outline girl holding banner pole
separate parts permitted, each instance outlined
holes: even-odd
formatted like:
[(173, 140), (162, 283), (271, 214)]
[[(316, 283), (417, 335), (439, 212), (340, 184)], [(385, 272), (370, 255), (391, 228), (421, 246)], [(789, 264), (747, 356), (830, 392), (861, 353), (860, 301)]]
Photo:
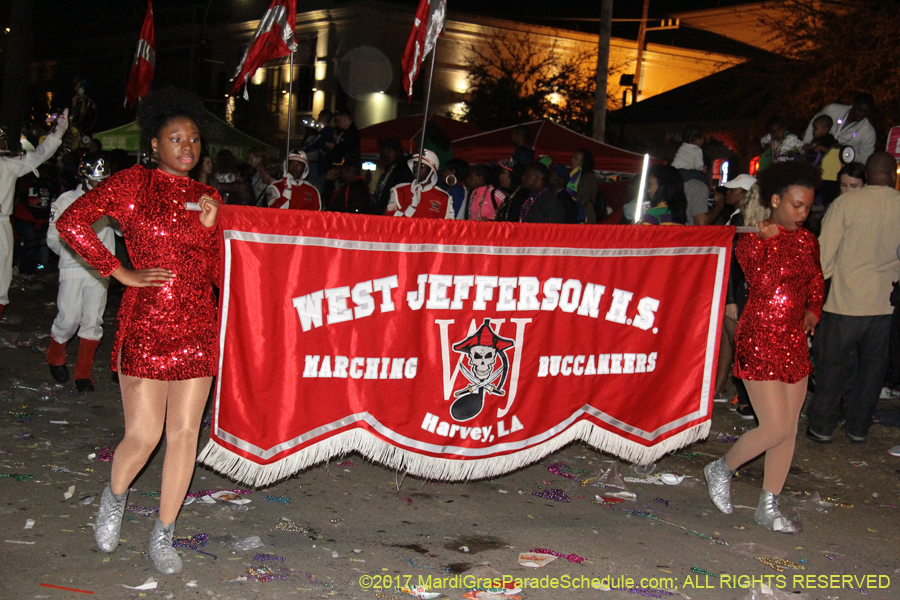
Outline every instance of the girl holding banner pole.
[[(217, 280), (219, 253), (216, 224), (218, 192), (188, 178), (201, 155), (200, 132), (204, 106), (195, 94), (166, 88), (143, 97), (138, 108), (138, 123), (151, 144), (159, 168), (150, 170), (138, 165), (112, 176), (72, 204), (58, 219), (57, 228), (64, 239), (104, 276), (112, 275), (127, 287), (119, 311), (112, 366), (119, 374), (125, 420), (125, 435), (114, 453), (111, 482), (102, 493), (94, 536), (102, 551), (111, 552), (116, 548), (130, 484), (147, 463), (165, 428), (167, 444), (162, 476), (159, 517), (151, 534), (149, 554), (159, 572), (166, 574), (178, 573), (183, 565), (172, 545), (175, 521), (186, 494), (193, 472), (201, 419), (216, 368), (216, 309), (212, 287)], [(135, 270), (124, 268), (95, 235), (90, 225), (105, 214), (119, 220)]]
[(814, 190), (820, 183), (819, 169), (809, 164), (794, 161), (773, 164), (761, 173), (758, 182), (761, 202), (771, 208), (771, 218), (759, 223), (759, 234), (741, 233), (735, 252), (749, 283), (749, 297), (735, 332), (735, 376), (743, 379), (760, 426), (744, 434), (726, 455), (704, 468), (711, 500), (724, 514), (731, 514), (730, 481), (736, 469), (765, 452), (763, 488), (755, 515), (756, 522), (769, 530), (784, 533), (800, 533), (802, 526), (781, 514), (779, 498), (792, 461), (800, 411), (805, 400), (808, 376), (813, 370), (809, 357), (807, 334), (812, 334), (821, 316), (824, 292), (818, 242), (813, 234), (803, 226), (814, 200)]

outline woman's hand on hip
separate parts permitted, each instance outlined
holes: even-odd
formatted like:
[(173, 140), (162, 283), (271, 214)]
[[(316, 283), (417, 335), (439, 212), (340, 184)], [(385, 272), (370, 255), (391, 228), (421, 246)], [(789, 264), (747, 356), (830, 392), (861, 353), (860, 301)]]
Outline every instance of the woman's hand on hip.
[(175, 275), (172, 271), (162, 268), (150, 268), (133, 270), (120, 266), (110, 274), (125, 286), (132, 287), (162, 287), (167, 283), (175, 279)]

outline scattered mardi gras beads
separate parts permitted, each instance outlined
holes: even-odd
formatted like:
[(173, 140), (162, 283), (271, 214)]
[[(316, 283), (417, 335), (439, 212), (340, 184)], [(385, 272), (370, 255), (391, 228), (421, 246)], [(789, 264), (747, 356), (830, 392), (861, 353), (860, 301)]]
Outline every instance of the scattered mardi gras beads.
[(693, 573), (705, 575), (715, 577), (721, 577), (721, 575), (716, 573), (708, 572), (707, 570), (697, 567), (692, 567), (691, 570)]
[(630, 483), (650, 484), (655, 485), (666, 485), (657, 477), (642, 477), (640, 478), (627, 476), (623, 478), (625, 482)]
[(97, 456), (98, 460), (105, 462), (111, 462), (115, 451), (115, 447), (109, 446), (108, 447), (101, 449), (97, 452)]
[(671, 502), (662, 498), (656, 498), (652, 501), (654, 502), (663, 504), (667, 507), (669, 507), (670, 503)]
[(188, 548), (197, 551), (207, 546), (209, 538), (209, 534), (201, 533), (202, 534), (197, 534), (188, 538), (173, 538), (173, 547), (180, 548)]
[(658, 522), (672, 526), (681, 529), (699, 537), (721, 545), (730, 545), (726, 542), (716, 537), (707, 535), (677, 524), (659, 518), (654, 515), (645, 512), (623, 508), (620, 509), (635, 516), (639, 516), (658, 521)]
[(142, 496), (147, 497), (160, 497), (162, 492), (158, 491), (152, 491), (150, 492), (146, 492), (142, 493)]
[(680, 454), (675, 454), (674, 456), (682, 458), (689, 458), (687, 459), (695, 458), (699, 456), (701, 456), (697, 453), (684, 453)]
[(673, 596), (674, 594), (662, 589), (634, 587), (626, 588), (611, 587), (612, 590), (623, 591), (652, 598), (662, 598), (666, 596)]
[(566, 503), (571, 502), (571, 499), (566, 495), (564, 491), (557, 489), (550, 489), (540, 492), (533, 492), (533, 495), (543, 498)]
[(338, 464), (339, 467), (354, 466), (355, 466), (354, 463), (353, 463), (349, 461), (345, 461)]
[(0, 473), (0, 478), (13, 478), (17, 481), (22, 481), (30, 479), (35, 479), (35, 476), (30, 474)]
[(47, 464), (43, 466), (50, 469), (55, 472), (73, 474), (85, 476), (90, 476), (90, 474), (81, 472), (73, 471), (65, 467), (59, 465), (53, 464)]
[(433, 567), (419, 565), (410, 559), (406, 557), (401, 556), (401, 559), (405, 561), (410, 563), (413, 566), (417, 568), (424, 569), (430, 569)]
[(559, 558), (566, 558), (569, 562), (578, 563), (584, 562), (587, 559), (583, 557), (579, 557), (576, 553), (568, 554), (564, 554), (556, 552), (552, 550), (546, 549), (536, 548), (529, 551), (532, 553), (546, 554), (555, 556)]
[(291, 502), (290, 498), (286, 497), (274, 496), (269, 495), (265, 495), (260, 497), (267, 500), (267, 502), (273, 503), (286, 504), (290, 504)]
[(285, 558), (281, 557), (271, 554), (259, 553), (261, 554), (256, 554), (253, 558), (253, 560), (261, 561), (265, 561), (269, 560), (273, 561), (277, 560), (278, 561), (285, 561)]
[(299, 532), (308, 533), (311, 529), (308, 527), (298, 525), (292, 521), (286, 519), (279, 522), (275, 527), (276, 530), (292, 532)]
[[(274, 580), (286, 580), (291, 570), (281, 570), (281, 573), (277, 573), (272, 567), (265, 565), (261, 565), (257, 566), (249, 567), (247, 571), (247, 578), (251, 581), (270, 582)], [(283, 572), (287, 571), (287, 575)]]
[(240, 495), (245, 494), (249, 494), (253, 493), (252, 490), (240, 489), (228, 489), (226, 490), (208, 490), (189, 492), (185, 497), (200, 497), (213, 494), (222, 491), (230, 492), (236, 494)]
[(574, 470), (569, 467), (563, 462), (550, 464), (547, 470), (553, 474), (573, 479), (576, 479), (587, 472), (586, 470)]
[(405, 497), (399, 497), (398, 499), (402, 500), (407, 502), (408, 505), (412, 505), (413, 504), (413, 500), (411, 498)]
[(785, 559), (762, 557), (756, 557), (756, 560), (769, 567), (779, 572), (783, 572), (787, 568), (798, 570), (807, 570), (804, 566)]

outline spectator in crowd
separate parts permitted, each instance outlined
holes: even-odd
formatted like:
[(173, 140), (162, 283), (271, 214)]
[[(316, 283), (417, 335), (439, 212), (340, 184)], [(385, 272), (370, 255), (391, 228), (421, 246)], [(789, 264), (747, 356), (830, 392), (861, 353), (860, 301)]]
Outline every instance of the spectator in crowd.
[(14, 206), (16, 183), (19, 178), (31, 172), (46, 160), (50, 158), (61, 144), (62, 137), (68, 126), (68, 111), (66, 110), (57, 120), (54, 128), (38, 147), (20, 157), (10, 156), (14, 142), (5, 131), (0, 130), (0, 318), (9, 302), (8, 290), (12, 277), (12, 266), (14, 245), (12, 225), (10, 219)]
[(684, 180), (693, 178), (700, 179), (706, 178), (702, 171), (704, 164), (702, 147), (706, 140), (705, 134), (702, 128), (696, 125), (687, 125), (683, 131), (682, 136), (682, 143), (677, 151), (673, 160), (671, 166), (679, 171)]
[(557, 197), (564, 210), (564, 222), (571, 224), (583, 222), (584, 216), (584, 211), (582, 206), (575, 195), (574, 197), (569, 188), (571, 170), (560, 164), (552, 164), (550, 168), (550, 175), (548, 183), (549, 187), (556, 192)]
[(373, 215), (383, 215), (390, 200), (391, 190), (399, 184), (412, 182), (413, 177), (400, 141), (396, 138), (390, 138), (378, 141), (380, 161), (382, 166), (382, 170), (373, 195)]
[(432, 151), (437, 158), (439, 164), (446, 165), (454, 158), (452, 150), (451, 140), (436, 122), (432, 121), (428, 121), (425, 126), (424, 149)]
[(594, 159), (592, 153), (588, 150), (583, 148), (576, 151), (573, 155), (566, 190), (570, 195), (580, 203), (584, 212), (585, 224), (597, 224), (600, 212), (605, 218), (605, 206), (599, 207), (595, 205), (598, 193), (598, 184), (594, 172)]
[[(792, 160), (800, 153), (803, 144), (799, 138), (794, 134), (787, 131), (786, 125), (781, 117), (776, 116), (769, 119), (767, 125), (768, 133), (759, 141), (764, 150), (768, 152), (770, 163), (781, 162)], [(760, 168), (765, 168), (762, 164)]]
[(292, 150), (288, 157), (287, 164), (287, 174), (281, 179), (271, 184), (268, 189), (268, 207), (278, 209), (311, 210), (316, 211), (323, 210), (318, 190), (305, 180), (309, 172), (308, 158), (302, 150)]
[(838, 173), (838, 180), (841, 195), (856, 189), (860, 189), (866, 186), (867, 182), (865, 165), (857, 162), (853, 162), (844, 166)]
[[(719, 353), (714, 402), (725, 402), (729, 400), (726, 391), (727, 382), (732, 373), (732, 365), (734, 354), (734, 333), (740, 315), (746, 303), (748, 296), (746, 280), (736, 255), (733, 251), (726, 295), (726, 302)], [(769, 216), (769, 211), (764, 210), (759, 200), (759, 188), (754, 177), (748, 174), (740, 174), (734, 179), (725, 183), (726, 194), (723, 203), (732, 211), (725, 224), (736, 226), (754, 226)], [(742, 380), (734, 377), (739, 399), (734, 409), (741, 418), (753, 420), (755, 416)], [(738, 241), (736, 237), (733, 242), (734, 250)]]
[(49, 256), (46, 239), (50, 215), (50, 205), (57, 199), (56, 187), (52, 181), (52, 168), (47, 162), (38, 167), (39, 177), (32, 179), (31, 184), (21, 191), (13, 211), (15, 230), (18, 238), (19, 254), (19, 274), (23, 280), (28, 281), (36, 275), (38, 269), (46, 266)]
[[(91, 392), (95, 390), (92, 374), (94, 357), (103, 334), (103, 317), (106, 306), (109, 278), (103, 276), (62, 240), (55, 226), (56, 220), (73, 202), (111, 175), (108, 163), (98, 154), (88, 154), (82, 162), (81, 169), (82, 184), (74, 190), (61, 195), (51, 206), (51, 216), (47, 239), (48, 247), (59, 256), (59, 288), (57, 298), (57, 315), (51, 327), (50, 343), (46, 355), (51, 375), (57, 382), (63, 383), (69, 380), (69, 373), (66, 364), (66, 346), (77, 332), (80, 339), (78, 355), (75, 371), (75, 384), (78, 392)], [(93, 224), (92, 228), (103, 245), (111, 254), (115, 254), (115, 236), (112, 220), (107, 216), (103, 216)]]
[(317, 133), (305, 140), (301, 148), (307, 155), (311, 167), (309, 181), (321, 191), (321, 184), (331, 163), (331, 154), (328, 144), (333, 144), (335, 139), (334, 130), (332, 126), (333, 114), (330, 110), (321, 110), (317, 118)]
[(228, 183), (219, 183), (215, 186), (223, 198), (227, 198), (228, 203), (234, 205), (252, 206), (256, 204), (256, 197), (254, 194), (252, 183), (253, 178), (257, 173), (257, 169), (248, 163), (241, 163), (237, 165), (237, 170), (233, 181)]
[[(489, 165), (475, 165), (470, 169), (466, 187), (472, 190), (469, 201), (468, 218), (475, 221), (493, 221), (498, 208), (506, 197), (506, 193), (496, 180), (497, 176)], [(510, 169), (502, 168), (505, 173), (512, 173)]]
[(511, 157), (513, 164), (519, 164), (527, 166), (534, 162), (534, 149), (527, 145), (530, 137), (530, 133), (529, 128), (525, 125), (519, 125), (514, 128), (511, 136), (511, 140), (515, 147)]
[(345, 109), (336, 111), (334, 119), (338, 129), (334, 142), (325, 142), (324, 146), (331, 151), (330, 155), (333, 162), (348, 165), (359, 165), (361, 161), (361, 140), (359, 131), (349, 111)]
[(232, 183), (238, 178), (239, 162), (236, 156), (229, 149), (222, 149), (216, 155), (213, 172), (214, 174), (214, 180), (218, 183)]
[(711, 207), (709, 202), (710, 196), (709, 176), (711, 172), (712, 165), (708, 156), (704, 154), (704, 163), (703, 172), (706, 178), (702, 179), (691, 178), (684, 181), (684, 188), (687, 204), (687, 219), (686, 224), (695, 225), (714, 225), (725, 208), (725, 197), (720, 195), (715, 198), (715, 202)]
[(495, 221), (519, 222), (519, 212), (523, 203), (528, 195), (528, 191), (521, 186), (527, 167), (521, 163), (515, 163), (510, 159), (498, 162), (500, 169), (498, 180), (501, 187), (506, 193), (506, 197), (497, 210), (495, 216)]
[(530, 223), (566, 223), (566, 212), (557, 195), (556, 191), (549, 186), (550, 170), (540, 162), (532, 162), (526, 169), (522, 182), (522, 188), (529, 193), (520, 207), (519, 214), (519, 222)]
[(432, 151), (426, 150), (423, 156), (415, 155), (407, 161), (410, 169), (416, 176), (414, 182), (407, 184), (400, 184), (391, 190), (391, 195), (386, 214), (402, 217), (455, 219), (455, 214), (450, 197), (447, 193), (437, 187), (438, 175), (440, 167), (437, 156)]
[(854, 162), (867, 163), (867, 159), (875, 151), (876, 133), (867, 117), (875, 106), (873, 95), (863, 92), (856, 94), (853, 105), (829, 104), (812, 118), (803, 138), (803, 143), (811, 143), (814, 137), (813, 123), (819, 116), (826, 115), (832, 118), (833, 124), (830, 131), (839, 145), (847, 145), (853, 147), (855, 151)]
[(826, 154), (837, 145), (837, 140), (830, 132), (834, 123), (832, 118), (825, 113), (814, 118), (812, 122), (812, 140), (808, 143), (803, 144), (802, 150), (806, 152), (806, 160), (814, 164), (819, 164), (824, 156)]
[(249, 149), (247, 153), (247, 163), (255, 170), (250, 181), (252, 188), (254, 198), (257, 198), (266, 191), (267, 185), (263, 182), (261, 173), (264, 162), (270, 157), (263, 147), (256, 146)]
[(772, 165), (760, 173), (760, 198), (772, 210), (770, 220), (760, 222), (758, 234), (743, 234), (738, 241), (736, 253), (750, 284), (750, 296), (735, 333), (735, 374), (745, 381), (752, 404), (759, 418), (759, 427), (743, 434), (725, 455), (704, 468), (710, 499), (722, 513), (732, 514), (730, 482), (736, 469), (765, 452), (763, 483), (754, 521), (768, 530), (785, 534), (799, 533), (803, 527), (780, 511), (780, 496), (793, 459), (798, 419), (806, 396), (807, 378), (812, 371), (807, 344), (807, 334), (812, 333), (819, 319), (824, 289), (815, 236), (802, 226), (812, 206), (815, 188), (820, 182), (819, 169), (807, 163), (791, 161)]
[(845, 397), (843, 406), (844, 432), (852, 442), (865, 443), (889, 364), (889, 343), (892, 308), (889, 300), (893, 281), (900, 279), (900, 263), (896, 251), (900, 243), (900, 192), (895, 190), (897, 161), (885, 152), (874, 152), (866, 162), (867, 186), (839, 196), (825, 215), (820, 239), (822, 269), (826, 278), (832, 279), (819, 333), (816, 389), (808, 410), (807, 437), (818, 442), (830, 442), (839, 417), (839, 410), (845, 386), (843, 374), (855, 351), (858, 371), (849, 396)]
[(642, 223), (649, 225), (684, 225), (686, 221), (687, 202), (684, 191), (684, 184), (680, 174), (674, 166), (668, 165), (654, 165), (649, 169), (647, 177), (647, 195), (650, 200), (650, 207), (642, 217)]
[(213, 172), (214, 168), (212, 159), (209, 153), (205, 151), (202, 151), (196, 167), (190, 173), (191, 178), (200, 183), (214, 187), (217, 182), (214, 177)]
[(369, 214), (372, 209), (372, 202), (367, 182), (363, 176), (359, 163), (354, 164), (341, 164), (337, 166), (338, 179), (341, 185), (335, 192), (331, 199), (327, 208), (327, 211), (362, 214)]
[(450, 197), (452, 202), (455, 219), (466, 219), (467, 201), (469, 191), (466, 187), (465, 183), (469, 173), (469, 165), (466, 161), (456, 158), (452, 158), (445, 165), (440, 174), (440, 179), (438, 187), (446, 191)]
[[(256, 206), (261, 207), (268, 207), (268, 190), (270, 186), (284, 177), (284, 171), (282, 161), (274, 158), (267, 158), (261, 164), (261, 168), (259, 174), (262, 182), (266, 184), (266, 188), (263, 191), (257, 198)], [(275, 193), (278, 193), (276, 189)]]

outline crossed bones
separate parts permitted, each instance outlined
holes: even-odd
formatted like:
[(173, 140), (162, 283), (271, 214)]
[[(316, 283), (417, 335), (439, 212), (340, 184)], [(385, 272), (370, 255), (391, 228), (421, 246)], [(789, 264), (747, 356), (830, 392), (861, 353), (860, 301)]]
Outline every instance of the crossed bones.
[(502, 374), (502, 369), (496, 370), (489, 378), (484, 381), (479, 381), (473, 372), (461, 365), (461, 370), (464, 376), (470, 381), (470, 385), (454, 393), (454, 397), (458, 398), (465, 393), (473, 393), (479, 390), (486, 388), (489, 393), (501, 396), (505, 396), (505, 391), (501, 388), (494, 386), (493, 383)]

